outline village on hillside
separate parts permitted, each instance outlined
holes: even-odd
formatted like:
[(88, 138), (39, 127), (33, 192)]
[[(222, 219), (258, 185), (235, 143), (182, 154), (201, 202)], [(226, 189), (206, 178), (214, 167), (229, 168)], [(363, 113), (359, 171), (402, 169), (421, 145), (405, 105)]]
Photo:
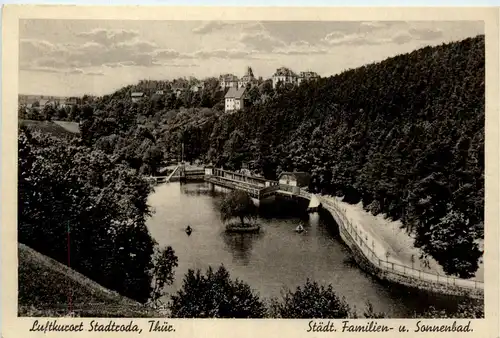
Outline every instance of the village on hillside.
[[(248, 97), (249, 90), (253, 87), (262, 85), (266, 82), (269, 82), (275, 91), (280, 85), (298, 86), (306, 82), (319, 79), (320, 77), (316, 72), (310, 71), (302, 71), (298, 74), (289, 68), (285, 67), (278, 68), (272, 76), (268, 78), (258, 77), (255, 76), (251, 67), (247, 67), (246, 73), (241, 78), (233, 74), (220, 74), (217, 84), (220, 90), (225, 92), (224, 103), (224, 109), (226, 113), (230, 113), (238, 111), (244, 108)], [(201, 93), (205, 90), (208, 80), (199, 80), (195, 78), (187, 79), (176, 79), (172, 81), (165, 81), (143, 80), (136, 85), (132, 86), (130, 93), (130, 98), (132, 102), (136, 103), (147, 97), (151, 98), (172, 95), (179, 98), (184, 92)], [(40, 110), (47, 106), (51, 106), (56, 109), (75, 106), (83, 103), (83, 99), (78, 97), (61, 97), (38, 95), (19, 95), (19, 105), (28, 109), (38, 107)], [(87, 96), (89, 100), (92, 97)]]

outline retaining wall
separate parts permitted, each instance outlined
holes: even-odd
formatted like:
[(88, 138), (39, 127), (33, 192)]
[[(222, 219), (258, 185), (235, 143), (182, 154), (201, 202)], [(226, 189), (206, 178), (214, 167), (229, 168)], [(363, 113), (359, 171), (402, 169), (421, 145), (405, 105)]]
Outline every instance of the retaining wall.
[[(380, 280), (386, 281), (403, 285), (411, 288), (415, 288), (428, 291), (434, 293), (468, 297), (476, 299), (484, 299), (484, 290), (481, 288), (471, 288), (450, 284), (449, 279), (442, 277), (447, 283), (441, 283), (423, 279), (396, 271), (393, 271), (389, 268), (382, 268), (373, 263), (371, 259), (367, 256), (359, 246), (363, 246), (363, 242), (358, 243), (348, 230), (344, 221), (331, 206), (322, 203), (323, 208), (329, 212), (336, 222), (339, 228), (339, 233), (343, 241), (350, 249), (357, 264), (364, 270)], [(380, 258), (372, 257), (372, 259), (376, 259), (380, 261)]]

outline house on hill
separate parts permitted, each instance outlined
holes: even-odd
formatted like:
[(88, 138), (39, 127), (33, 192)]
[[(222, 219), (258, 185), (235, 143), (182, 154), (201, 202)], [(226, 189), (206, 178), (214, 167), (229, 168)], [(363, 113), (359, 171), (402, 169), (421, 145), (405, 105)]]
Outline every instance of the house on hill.
[(144, 93), (142, 92), (132, 92), (131, 94), (132, 102), (137, 102), (141, 100), (144, 96)]
[(304, 172), (282, 172), (279, 177), (278, 179), (280, 184), (291, 185), (289, 186), (298, 187), (308, 187), (309, 185), (310, 180), (310, 176), (308, 173)]
[(244, 102), (245, 98), (246, 90), (245, 88), (239, 88), (231, 87), (228, 91), (225, 96), (225, 112), (232, 112), (240, 110), (244, 108)]
[(246, 74), (238, 81), (238, 86), (239, 88), (248, 86), (246, 85), (248, 84), (254, 84), (256, 83), (256, 79), (255, 78), (251, 67), (248, 67), (247, 70)]
[(305, 72), (300, 72), (297, 82), (298, 86), (299, 85), (304, 82), (309, 81), (316, 80), (320, 78), (318, 74), (316, 72), (308, 71), (303, 71)]
[(238, 87), (238, 77), (232, 74), (224, 74), (219, 77), (219, 83), (222, 90), (226, 89), (227, 88)]
[(275, 73), (273, 74), (272, 79), (273, 89), (276, 89), (278, 83), (287, 84), (287, 83), (291, 84), (296, 85), (298, 81), (299, 76), (290, 69), (285, 67), (282, 67), (277, 69)]

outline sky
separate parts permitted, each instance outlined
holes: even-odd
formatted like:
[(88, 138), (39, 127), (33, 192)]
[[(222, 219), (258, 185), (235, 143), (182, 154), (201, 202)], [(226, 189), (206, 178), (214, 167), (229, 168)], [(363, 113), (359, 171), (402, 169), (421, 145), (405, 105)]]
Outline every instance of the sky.
[(200, 78), (230, 73), (240, 76), (244, 75), (247, 67), (252, 67), (255, 76), (270, 77), (277, 68), (285, 66), (297, 72), (311, 70), (322, 76), (330, 76), (348, 69), (379, 61), (429, 45), (436, 45), (484, 34), (484, 23), (476, 21), (421, 21), (417, 22), (387, 21), (358, 22), (348, 21), (206, 21), (75, 20), (20, 20), (19, 35), (19, 93), (64, 96), (89, 94), (96, 95), (108, 94), (126, 85), (136, 83), (141, 79), (162, 80), (192, 76)]

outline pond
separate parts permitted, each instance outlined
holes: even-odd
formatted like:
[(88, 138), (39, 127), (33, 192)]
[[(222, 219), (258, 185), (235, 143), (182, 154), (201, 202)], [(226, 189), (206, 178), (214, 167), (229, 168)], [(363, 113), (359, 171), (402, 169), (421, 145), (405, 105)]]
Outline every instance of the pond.
[[(337, 225), (327, 213), (306, 213), (307, 203), (282, 200), (261, 204), (261, 214), (258, 220), (262, 227), (261, 232), (256, 234), (230, 234), (225, 232), (218, 208), (218, 203), (225, 192), (222, 188), (211, 189), (207, 182), (186, 184), (170, 183), (157, 186), (154, 193), (149, 196), (149, 203), (156, 212), (147, 222), (151, 234), (161, 246), (171, 245), (179, 259), (179, 265), (175, 272), (175, 282), (167, 291), (172, 293), (181, 287), (184, 274), (190, 269), (201, 269), (204, 273), (210, 265), (215, 269), (222, 264), (228, 269), (232, 278), (237, 278), (249, 284), (262, 298), (279, 297), (283, 289), (293, 289), (305, 283), (307, 278), (323, 284), (331, 284), (338, 294), (345, 297), (349, 304), (356, 307), (360, 316), (368, 300), (372, 303), (376, 311), (382, 311), (394, 318), (406, 317), (426, 309), (431, 304), (437, 307), (449, 307), (454, 301), (446, 297), (438, 297), (420, 292), (412, 291), (393, 285), (384, 285), (364, 272), (354, 263), (349, 250), (343, 243), (338, 234)], [(294, 231), (299, 222), (303, 224), (306, 231), (300, 234)], [(194, 229), (189, 237), (184, 230), (188, 224)]]

